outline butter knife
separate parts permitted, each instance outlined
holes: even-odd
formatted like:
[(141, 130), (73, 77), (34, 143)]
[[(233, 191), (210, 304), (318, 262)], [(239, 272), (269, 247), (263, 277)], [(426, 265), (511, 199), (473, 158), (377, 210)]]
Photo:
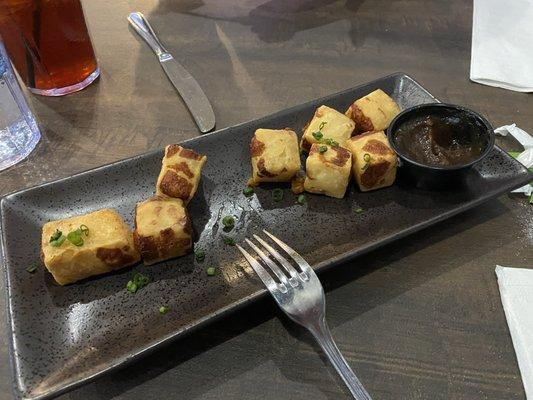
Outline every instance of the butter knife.
[(145, 17), (141, 12), (132, 12), (127, 18), (133, 28), (147, 43), (156, 54), (163, 69), (169, 79), (179, 93), (186, 104), (198, 127), (202, 133), (210, 132), (215, 126), (215, 116), (210, 102), (198, 83), (190, 73), (178, 62), (173, 57), (162, 44), (156, 35), (153, 29)]

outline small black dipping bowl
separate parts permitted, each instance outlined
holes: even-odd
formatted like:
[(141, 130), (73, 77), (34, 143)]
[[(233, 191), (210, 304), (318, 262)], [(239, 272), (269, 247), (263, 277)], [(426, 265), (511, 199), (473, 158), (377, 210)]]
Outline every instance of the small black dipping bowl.
[[(401, 167), (399, 171), (401, 176), (415, 181), (417, 186), (421, 187), (438, 188), (444, 188), (451, 184), (457, 184), (468, 174), (471, 167), (486, 157), (493, 148), (495, 139), (492, 125), (482, 116), (469, 109), (456, 105), (441, 103), (430, 103), (412, 107), (403, 111), (394, 118), (387, 130), (387, 134), (390, 144), (401, 160)], [(419, 157), (414, 157), (413, 151), (408, 152), (399, 145), (399, 135), (407, 128), (418, 121), (427, 117), (433, 117), (437, 121), (444, 121), (455, 142), (468, 145), (474, 143), (478, 150), (477, 154), (454, 165), (434, 165), (421, 161)], [(451, 138), (449, 133), (447, 139)]]

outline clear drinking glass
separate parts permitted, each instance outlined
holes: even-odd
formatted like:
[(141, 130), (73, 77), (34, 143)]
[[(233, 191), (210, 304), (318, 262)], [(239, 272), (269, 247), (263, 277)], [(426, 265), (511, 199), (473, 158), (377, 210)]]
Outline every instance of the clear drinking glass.
[(2, 41), (0, 41), (0, 170), (5, 169), (17, 163), (29, 155), (40, 140), (41, 135), (34, 117), (26, 101), (19, 85), (4, 48)]
[(49, 96), (60, 96), (80, 90), (87, 86), (99, 76), (99, 69), (84, 17), (82, 6), (79, 0), (0, 0), (0, 34), (13, 64), (22, 80), (33, 93)]

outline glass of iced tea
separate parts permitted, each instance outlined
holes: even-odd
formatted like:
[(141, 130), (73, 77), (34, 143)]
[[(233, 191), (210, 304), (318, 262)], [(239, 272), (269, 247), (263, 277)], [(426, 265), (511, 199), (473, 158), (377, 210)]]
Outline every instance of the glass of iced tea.
[(47, 96), (62, 96), (82, 89), (99, 77), (99, 70), (85, 21), (80, 0), (0, 0), (0, 34), (12, 62), (20, 76), (31, 92)]

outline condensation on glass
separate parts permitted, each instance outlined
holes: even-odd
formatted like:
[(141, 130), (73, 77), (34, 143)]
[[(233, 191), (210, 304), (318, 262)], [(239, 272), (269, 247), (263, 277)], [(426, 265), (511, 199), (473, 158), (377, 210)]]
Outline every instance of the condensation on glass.
[(5, 48), (0, 40), (0, 170), (5, 169), (19, 162), (28, 156), (40, 140), (41, 135), (34, 117), (25, 99), (5, 51)]

